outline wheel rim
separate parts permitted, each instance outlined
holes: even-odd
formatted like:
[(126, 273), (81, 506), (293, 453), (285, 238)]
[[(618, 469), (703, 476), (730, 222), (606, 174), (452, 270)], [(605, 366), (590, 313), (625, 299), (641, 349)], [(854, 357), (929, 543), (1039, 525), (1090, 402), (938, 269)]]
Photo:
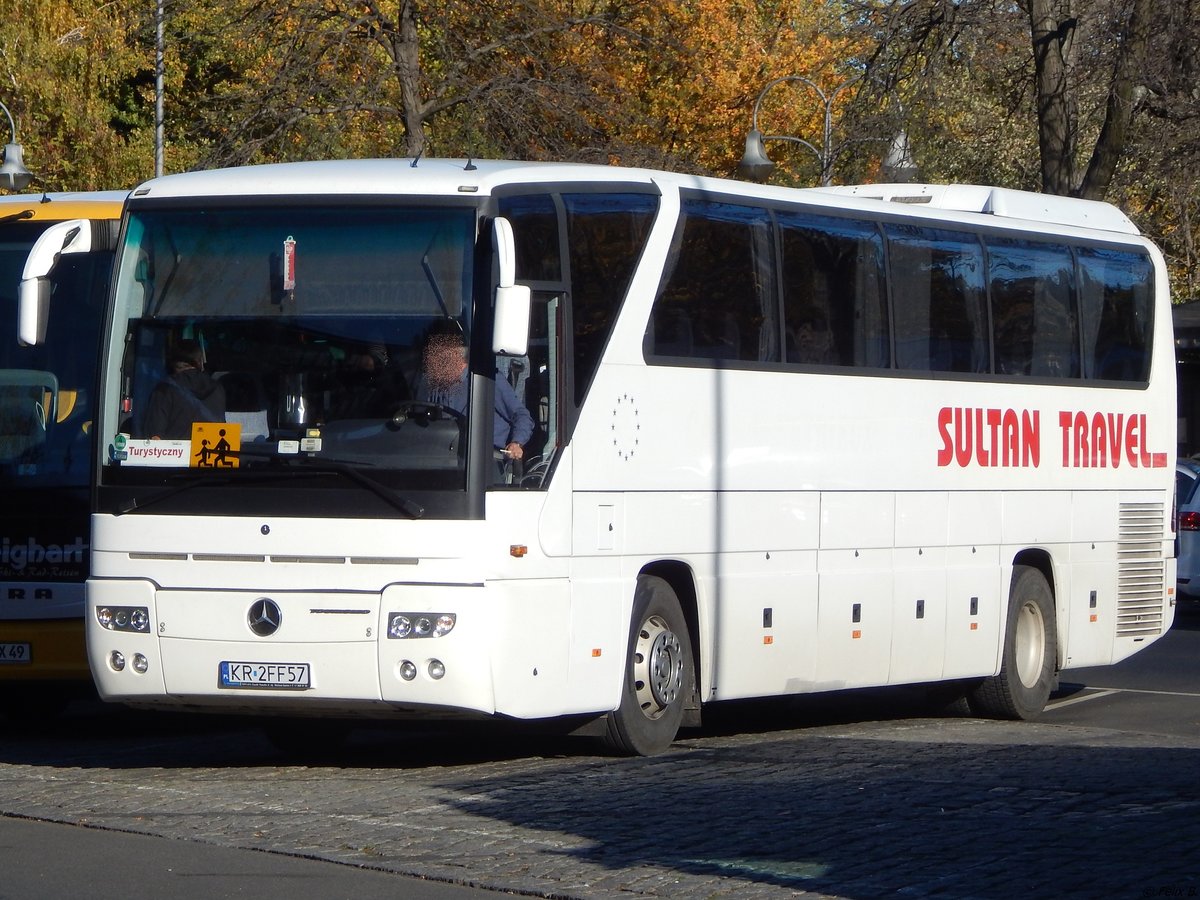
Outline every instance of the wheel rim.
[(644, 715), (649, 719), (658, 719), (678, 700), (682, 689), (683, 671), (683, 659), (680, 641), (661, 617), (652, 616), (645, 621), (639, 631), (634, 651), (634, 683), (638, 703)]
[(1027, 688), (1033, 687), (1041, 677), (1046, 644), (1044, 622), (1040, 608), (1034, 602), (1027, 602), (1022, 606), (1016, 623), (1015, 664), (1019, 680)]

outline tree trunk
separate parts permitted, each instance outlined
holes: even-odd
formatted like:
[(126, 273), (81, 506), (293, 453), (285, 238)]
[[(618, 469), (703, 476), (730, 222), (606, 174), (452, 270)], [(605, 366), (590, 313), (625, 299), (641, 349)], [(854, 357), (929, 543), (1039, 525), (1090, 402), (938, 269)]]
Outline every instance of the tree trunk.
[(1144, 71), (1151, 24), (1151, 0), (1134, 0), (1123, 34), (1108, 99), (1105, 119), (1078, 195), (1088, 199), (1104, 199), (1127, 141), (1136, 101), (1136, 89)]
[(425, 152), (427, 140), (424, 129), (425, 121), (425, 110), (421, 95), (420, 37), (417, 25), (416, 0), (401, 0), (399, 36), (394, 45), (394, 61), (396, 74), (400, 87), (405, 129), (405, 147), (407, 156), (417, 158)]
[(1070, 0), (1029, 0), (1029, 13), (1036, 80), (1039, 141), (1043, 192), (1069, 196), (1074, 190), (1075, 123), (1070, 101), (1067, 79), (1067, 50), (1077, 22), (1070, 14)]

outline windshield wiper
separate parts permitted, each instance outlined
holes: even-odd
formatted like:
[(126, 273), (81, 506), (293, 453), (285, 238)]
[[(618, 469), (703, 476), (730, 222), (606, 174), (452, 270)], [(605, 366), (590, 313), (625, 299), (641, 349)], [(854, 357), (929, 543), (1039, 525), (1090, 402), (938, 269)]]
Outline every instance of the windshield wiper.
[(361, 463), (352, 464), (338, 459), (295, 454), (283, 454), (268, 448), (259, 449), (243, 446), (240, 451), (228, 451), (229, 456), (245, 459), (262, 459), (300, 465), (307, 470), (317, 472), (328, 472), (342, 475), (372, 493), (410, 518), (421, 518), (425, 511), (424, 507), (396, 493), (390, 488), (361, 472), (358, 467)]
[(220, 484), (228, 484), (232, 479), (228, 476), (217, 476), (207, 473), (203, 475), (181, 475), (171, 476), (172, 479), (181, 479), (175, 484), (143, 498), (137, 497), (117, 507), (114, 514), (118, 516), (144, 508), (201, 485)]

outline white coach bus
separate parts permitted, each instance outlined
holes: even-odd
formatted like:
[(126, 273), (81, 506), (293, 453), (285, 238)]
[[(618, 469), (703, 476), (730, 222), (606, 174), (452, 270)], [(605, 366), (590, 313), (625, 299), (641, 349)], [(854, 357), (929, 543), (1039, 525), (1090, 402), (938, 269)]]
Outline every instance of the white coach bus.
[[(1061, 669), (1117, 662), (1160, 638), (1174, 617), (1173, 494), (1176, 400), (1167, 279), (1160, 254), (1114, 206), (970, 185), (798, 190), (616, 167), (426, 159), (303, 163), (167, 176), (141, 185), (128, 201), (115, 269), (101, 391), (87, 630), (90, 662), (101, 696), (112, 701), (260, 714), (487, 716), (593, 724), (622, 753), (660, 753), (708, 702), (872, 686), (952, 682), (979, 713), (1026, 719), (1040, 713)], [(183, 350), (224, 398), (199, 408), (171, 380)], [(467, 369), (457, 382), (424, 369), (430, 343), (462, 338)], [(156, 396), (190, 410), (189, 433), (172, 437), (150, 421)], [(513, 395), (530, 412), (522, 434), (508, 428)]]

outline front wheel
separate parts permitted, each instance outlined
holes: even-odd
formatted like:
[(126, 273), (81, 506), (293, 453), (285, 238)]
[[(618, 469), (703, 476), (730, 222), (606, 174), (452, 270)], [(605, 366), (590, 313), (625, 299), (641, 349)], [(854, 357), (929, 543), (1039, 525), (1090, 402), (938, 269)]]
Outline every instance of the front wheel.
[(635, 595), (631, 630), (620, 707), (608, 715), (605, 742), (609, 747), (624, 754), (649, 756), (664, 752), (674, 740), (681, 723), (687, 698), (692, 695), (695, 676), (690, 635), (677, 597), (667, 582), (655, 576), (643, 576), (638, 579)]
[(1014, 569), (1001, 669), (998, 675), (985, 679), (969, 696), (970, 707), (975, 713), (999, 718), (1028, 720), (1037, 717), (1042, 712), (1054, 685), (1057, 647), (1054, 600), (1045, 578), (1038, 569), (1017, 565)]

